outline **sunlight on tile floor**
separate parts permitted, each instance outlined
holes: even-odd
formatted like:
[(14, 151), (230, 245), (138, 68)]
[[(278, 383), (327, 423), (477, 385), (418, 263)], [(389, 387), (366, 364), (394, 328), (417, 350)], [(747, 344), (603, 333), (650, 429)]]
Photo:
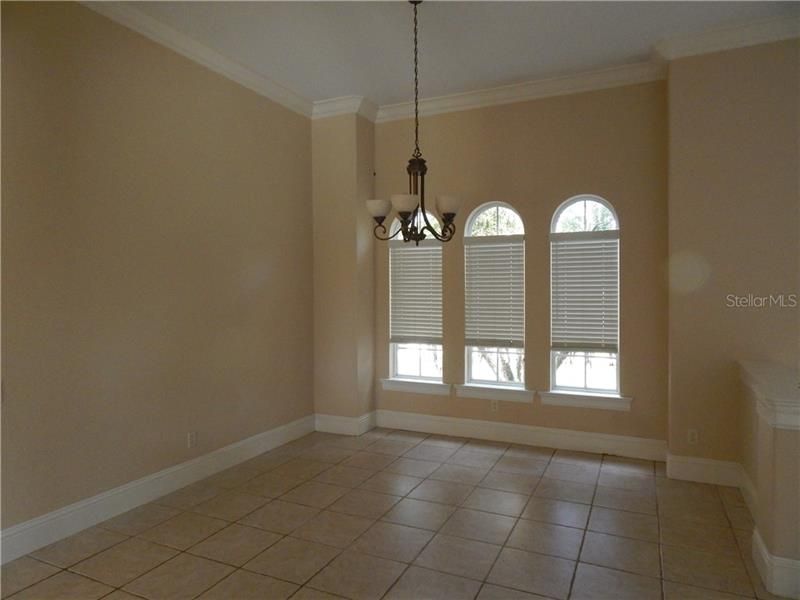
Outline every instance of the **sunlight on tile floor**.
[(314, 433), (5, 565), (2, 572), (2, 597), (15, 600), (74, 599), (320, 599), (330, 598), (379, 599), (514, 600), (518, 599), (699, 600), (769, 599), (750, 559), (751, 517), (737, 489), (665, 479), (664, 464), (611, 456), (377, 429), (357, 438)]

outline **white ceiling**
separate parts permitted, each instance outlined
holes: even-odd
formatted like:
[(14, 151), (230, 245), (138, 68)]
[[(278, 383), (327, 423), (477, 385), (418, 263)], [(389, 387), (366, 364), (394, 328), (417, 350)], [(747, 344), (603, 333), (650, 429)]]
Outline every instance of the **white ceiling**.
[[(430, 0), (420, 5), (420, 88), (422, 97), (438, 96), (587, 71), (648, 60), (655, 44), (661, 40), (769, 18), (800, 14), (800, 3), (790, 2), (467, 2)], [(408, 101), (412, 97), (411, 44), (411, 6), (403, 1), (384, 2), (133, 2), (133, 7), (210, 48), (225, 57), (313, 101), (352, 95), (364, 96), (379, 105)]]

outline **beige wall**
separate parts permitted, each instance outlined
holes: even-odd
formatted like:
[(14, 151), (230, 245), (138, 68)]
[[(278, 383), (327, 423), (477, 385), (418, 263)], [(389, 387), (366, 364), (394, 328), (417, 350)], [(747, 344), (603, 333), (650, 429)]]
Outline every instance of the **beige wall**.
[[(481, 203), (494, 200), (509, 202), (521, 213), (526, 229), (526, 381), (529, 388), (549, 390), (549, 228), (552, 214), (561, 202), (579, 193), (594, 193), (613, 203), (621, 223), (621, 392), (634, 397), (631, 413), (558, 407), (500, 402), (499, 412), (491, 413), (488, 401), (379, 391), (378, 408), (465, 417), (661, 439), (667, 439), (667, 292), (665, 282), (667, 247), (666, 209), (667, 123), (665, 83), (658, 82), (427, 117), (421, 121), (421, 145), (430, 170), (426, 182), (430, 195), (457, 193), (465, 201), (456, 223), (461, 231), (468, 214)], [(464, 381), (463, 235), (444, 246), (444, 381), (454, 383)], [(405, 120), (376, 125), (376, 193), (380, 198), (407, 190), (405, 167), (412, 148), (413, 123)], [(388, 340), (388, 252), (386, 244), (376, 244), (376, 378), (389, 375)]]
[[(670, 165), (669, 174), (669, 246), (673, 262), (669, 320), (670, 402), (670, 451), (675, 454), (739, 461), (737, 359), (770, 360), (790, 366), (798, 365), (798, 309), (780, 308), (751, 309), (726, 307), (726, 295), (797, 293), (800, 247), (798, 243), (798, 127), (800, 43), (796, 40), (677, 60), (670, 64), (669, 81)], [(687, 444), (687, 430), (698, 429), (699, 444)]]
[[(78, 5), (2, 3), (3, 375), (4, 389), (2, 429), (3, 527), (9, 526), (311, 413), (312, 244), (304, 224), (310, 220), (310, 121)], [(186, 449), (186, 433), (199, 431), (198, 447)]]
[(352, 114), (314, 120), (312, 124), (314, 245), (314, 403), (317, 414), (356, 417), (373, 410), (373, 291), (372, 236), (363, 202), (372, 195), (374, 125), (362, 117)]

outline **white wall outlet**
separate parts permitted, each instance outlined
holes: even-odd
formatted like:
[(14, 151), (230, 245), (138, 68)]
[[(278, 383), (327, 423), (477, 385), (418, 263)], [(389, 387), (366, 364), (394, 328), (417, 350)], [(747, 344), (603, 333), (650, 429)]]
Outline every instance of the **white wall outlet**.
[(699, 437), (698, 430), (694, 429), (689, 429), (687, 433), (687, 439), (688, 443), (692, 445), (696, 445), (698, 442)]
[(192, 431), (187, 433), (187, 448), (191, 449), (192, 448), (196, 447), (197, 443), (197, 433), (196, 431)]
[(499, 405), (499, 401), (497, 400), (491, 400), (490, 403), (490, 411), (493, 412), (498, 412)]

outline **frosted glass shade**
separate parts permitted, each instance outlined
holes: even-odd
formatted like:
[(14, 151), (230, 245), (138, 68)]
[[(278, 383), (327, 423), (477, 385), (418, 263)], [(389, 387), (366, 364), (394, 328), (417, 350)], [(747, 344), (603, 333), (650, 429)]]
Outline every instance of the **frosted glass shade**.
[(442, 195), (444, 196), (438, 196), (437, 201), (437, 206), (440, 214), (457, 214), (460, 207), (460, 199), (456, 196)]
[(381, 199), (371, 199), (366, 201), (366, 206), (367, 210), (372, 217), (386, 217), (389, 213), (391, 211), (392, 205), (389, 200)]
[(396, 194), (391, 196), (391, 204), (398, 213), (409, 213), (415, 210), (419, 203), (419, 199), (418, 195), (410, 194)]

